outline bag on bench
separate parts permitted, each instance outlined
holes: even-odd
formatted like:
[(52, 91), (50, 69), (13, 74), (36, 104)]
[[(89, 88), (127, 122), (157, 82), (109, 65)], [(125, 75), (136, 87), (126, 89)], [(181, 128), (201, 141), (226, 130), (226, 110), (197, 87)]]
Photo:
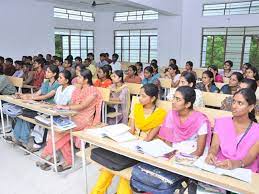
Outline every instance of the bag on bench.
[(180, 175), (155, 167), (145, 163), (139, 163), (133, 167), (132, 174), (130, 182), (131, 188), (136, 192), (149, 192), (153, 194), (172, 194), (178, 189), (182, 189), (182, 185), (181, 184), (186, 178)]
[(106, 150), (102, 148), (93, 148), (91, 152), (91, 159), (107, 168), (115, 171), (119, 171), (130, 167), (133, 166), (139, 162), (137, 161), (132, 159), (110, 151)]

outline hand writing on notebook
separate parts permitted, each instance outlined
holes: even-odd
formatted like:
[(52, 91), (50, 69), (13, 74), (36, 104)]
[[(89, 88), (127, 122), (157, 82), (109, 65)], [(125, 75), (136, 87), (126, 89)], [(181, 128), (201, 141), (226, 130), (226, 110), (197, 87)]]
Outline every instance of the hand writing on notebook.
[(230, 170), (237, 168), (243, 167), (242, 166), (242, 160), (230, 160), (229, 159), (222, 161), (218, 161), (216, 164), (217, 167)]
[(69, 110), (69, 106), (59, 105), (57, 105), (53, 108), (56, 109)]
[(213, 165), (217, 164), (216, 163), (217, 158), (216, 157), (214, 154), (210, 153), (208, 153), (208, 154), (205, 161), (206, 161), (206, 163)]

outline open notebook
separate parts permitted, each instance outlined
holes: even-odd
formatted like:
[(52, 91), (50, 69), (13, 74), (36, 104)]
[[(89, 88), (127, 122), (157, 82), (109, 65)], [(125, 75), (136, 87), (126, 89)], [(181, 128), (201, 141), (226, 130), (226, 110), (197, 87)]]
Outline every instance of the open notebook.
[(138, 139), (128, 131), (131, 130), (129, 129), (131, 128), (124, 124), (118, 124), (114, 125), (111, 125), (99, 128), (88, 129), (87, 128), (86, 133), (100, 138), (107, 137), (112, 139), (117, 142), (122, 143), (120, 142), (125, 142), (130, 141)]
[(195, 166), (203, 170), (214, 173), (216, 174), (229, 176), (246, 182), (251, 183), (252, 175), (252, 171), (249, 169), (241, 168), (237, 168), (232, 170), (228, 170), (216, 167), (212, 165), (207, 164), (205, 161), (205, 157), (203, 156), (194, 162), (194, 166)]

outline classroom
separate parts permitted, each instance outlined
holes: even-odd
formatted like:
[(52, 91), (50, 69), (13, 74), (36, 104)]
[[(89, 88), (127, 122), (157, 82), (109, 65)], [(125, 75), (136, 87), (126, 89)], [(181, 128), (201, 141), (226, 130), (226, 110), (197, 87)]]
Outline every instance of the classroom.
[(1, 0), (0, 22), (2, 26), (0, 36), (0, 194), (6, 194), (188, 194), (259, 194), (259, 58), (259, 0), (22, 0)]

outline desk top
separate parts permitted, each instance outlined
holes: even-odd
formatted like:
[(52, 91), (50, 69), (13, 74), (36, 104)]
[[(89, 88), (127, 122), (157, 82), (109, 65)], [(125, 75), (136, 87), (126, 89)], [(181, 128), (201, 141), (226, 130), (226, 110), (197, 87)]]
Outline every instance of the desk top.
[(157, 167), (179, 174), (188, 177), (192, 178), (196, 180), (226, 189), (235, 192), (248, 194), (247, 193), (255, 194), (259, 194), (259, 175), (255, 173), (252, 174), (252, 181), (250, 184), (230, 177), (215, 174), (205, 171), (199, 169), (194, 167), (189, 167), (175, 164), (172, 159), (169, 161), (160, 158), (156, 158), (133, 151), (119, 145), (119, 143), (107, 138), (100, 138), (87, 134), (83, 131), (79, 131), (77, 132), (73, 132), (72, 135), (78, 137), (82, 140), (89, 143), (97, 146), (128, 157), (133, 158), (139, 161), (144, 162)]
[(17, 99), (9, 95), (0, 95), (0, 100), (6, 101), (6, 102), (20, 106), (28, 109), (32, 110), (49, 115), (56, 116), (64, 115), (65, 116), (72, 116), (76, 114), (76, 112), (74, 111), (60, 111), (54, 110), (51, 108), (55, 105), (51, 104), (47, 104), (41, 103), (36, 101), (28, 100)]

